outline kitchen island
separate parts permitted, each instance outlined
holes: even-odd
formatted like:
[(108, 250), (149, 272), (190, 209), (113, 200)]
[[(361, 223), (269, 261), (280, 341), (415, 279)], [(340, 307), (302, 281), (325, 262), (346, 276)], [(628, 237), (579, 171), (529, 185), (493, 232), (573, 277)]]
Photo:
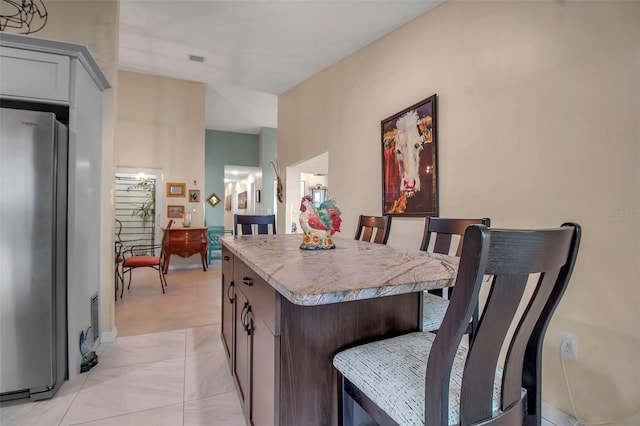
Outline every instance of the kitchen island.
[(248, 425), (334, 425), (338, 423), (337, 375), (332, 365), (333, 355), (344, 348), (385, 337), (419, 330), (423, 313), (421, 291), (450, 286), (457, 270), (458, 258), (335, 237), (336, 249), (323, 251), (300, 251), (301, 235), (257, 235), (222, 238), (222, 339)]

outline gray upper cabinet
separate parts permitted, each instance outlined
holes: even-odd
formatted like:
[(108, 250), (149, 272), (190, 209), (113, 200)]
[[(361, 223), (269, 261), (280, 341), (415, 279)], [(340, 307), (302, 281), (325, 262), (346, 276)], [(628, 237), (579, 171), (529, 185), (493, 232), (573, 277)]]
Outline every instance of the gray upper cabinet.
[(35, 51), (4, 47), (0, 52), (0, 72), (1, 78), (0, 95), (7, 98), (14, 98), (30, 100), (45, 101), (55, 103), (69, 103), (70, 71), (70, 57)]

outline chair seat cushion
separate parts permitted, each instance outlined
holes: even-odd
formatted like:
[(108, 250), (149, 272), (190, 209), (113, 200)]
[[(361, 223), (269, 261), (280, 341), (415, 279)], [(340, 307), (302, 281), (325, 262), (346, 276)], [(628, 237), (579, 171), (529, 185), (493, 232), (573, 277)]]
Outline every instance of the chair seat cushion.
[[(447, 309), (449, 305), (449, 299), (429, 293), (426, 290), (423, 294), (423, 331), (437, 331), (441, 326)], [(473, 318), (469, 320), (472, 322)]]
[(125, 258), (123, 265), (125, 267), (137, 267), (152, 266), (156, 266), (161, 264), (161, 258), (156, 256), (134, 256)]
[(423, 292), (423, 331), (434, 331), (439, 329), (442, 324), (444, 316), (449, 305), (449, 300), (443, 297), (426, 292)]
[[(416, 332), (351, 348), (337, 354), (333, 360), (334, 367), (400, 425), (424, 425), (425, 380), (427, 360), (436, 334), (425, 332)], [(467, 353), (467, 348), (461, 346), (456, 354), (451, 375), (449, 395), (449, 425), (457, 425), (459, 421), (460, 394), (462, 374)], [(502, 370), (498, 369), (494, 383), (493, 412), (497, 412), (501, 385)]]

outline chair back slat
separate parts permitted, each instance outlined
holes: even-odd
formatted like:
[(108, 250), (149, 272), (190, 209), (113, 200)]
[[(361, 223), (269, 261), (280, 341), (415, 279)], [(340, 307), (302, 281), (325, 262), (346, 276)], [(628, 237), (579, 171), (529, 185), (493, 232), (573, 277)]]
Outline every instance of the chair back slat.
[(386, 244), (390, 233), (391, 221), (392, 220), (391, 216), (368, 216), (360, 215), (356, 233), (354, 239), (369, 242), (373, 242), (379, 244)]
[(452, 234), (437, 233), (436, 237), (433, 252), (435, 253), (448, 255), (451, 247)]
[[(479, 322), (478, 327), (473, 344), (469, 350), (463, 374), (460, 403), (460, 416), (462, 424), (473, 424), (492, 416), (493, 387), (498, 359), (511, 323), (516, 313), (526, 286), (528, 275), (499, 275), (494, 277), (494, 281), (485, 304), (485, 308)], [(520, 399), (519, 392), (516, 400)]]
[(427, 363), (425, 386), (425, 413), (425, 425), (448, 426), (449, 388), (452, 368), (456, 353), (469, 322), (478, 303), (479, 291), (482, 280), (482, 272), (486, 266), (489, 248), (489, 233), (487, 228), (483, 226), (471, 226), (465, 233), (466, 244), (462, 254), (456, 279), (456, 286), (459, 286), (447, 309), (443, 322), (434, 340)]
[(272, 234), (276, 234), (276, 220), (275, 215), (242, 215), (234, 214), (234, 234), (238, 236), (238, 225), (241, 225), (242, 235), (253, 235), (254, 231), (253, 226), (257, 225), (257, 234), (269, 234), (269, 226), (271, 224)]
[[(456, 280), (456, 287), (442, 325), (437, 334), (427, 362), (425, 413), (425, 424), (447, 425), (449, 383), (453, 361), (468, 322), (477, 303), (484, 275), (492, 275), (491, 289), (472, 346), (468, 353), (462, 379), (460, 418), (462, 426), (484, 421), (488, 424), (504, 424), (524, 414), (522, 410), (526, 406), (526, 417), (540, 420), (540, 374), (542, 342), (547, 325), (568, 283), (575, 261), (580, 239), (580, 227), (575, 224), (564, 224), (561, 228), (537, 231), (516, 231), (486, 228), (480, 225), (469, 226), (464, 237), (464, 246)], [(500, 414), (493, 418), (492, 399), (495, 371), (502, 347), (508, 347), (502, 379), (503, 388)], [(516, 317), (530, 274), (541, 274), (521, 317)], [(527, 390), (527, 405), (521, 401), (521, 387)], [(507, 332), (514, 321), (518, 324), (512, 336)]]
[[(569, 250), (568, 261), (562, 266), (547, 300), (541, 299), (540, 303), (544, 303), (544, 307), (537, 319), (533, 330), (527, 341), (523, 364), (522, 379), (522, 385), (527, 391), (527, 423), (540, 422), (542, 407), (541, 377), (542, 365), (542, 354), (543, 342), (547, 327), (553, 314), (566, 290), (574, 268), (579, 249), (581, 237), (581, 227), (574, 223), (565, 223), (561, 226), (573, 227), (573, 233)], [(524, 339), (518, 332), (518, 340)]]
[(504, 371), (506, 371), (502, 385), (501, 404), (500, 402), (501, 409), (505, 409), (521, 398), (521, 381), (516, 379), (522, 378), (523, 366), (528, 337), (532, 334), (537, 320), (540, 316), (544, 308), (545, 303), (550, 297), (559, 274), (560, 270), (553, 270), (540, 275), (537, 285), (513, 338), (505, 359)]

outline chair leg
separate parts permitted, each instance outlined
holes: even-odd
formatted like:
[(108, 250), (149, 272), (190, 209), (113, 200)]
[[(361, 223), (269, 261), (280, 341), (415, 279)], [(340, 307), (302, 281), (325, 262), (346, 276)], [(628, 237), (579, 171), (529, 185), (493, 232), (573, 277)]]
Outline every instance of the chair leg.
[(114, 285), (115, 289), (114, 290), (115, 301), (117, 301), (118, 297), (117, 295), (118, 289), (119, 276), (118, 269), (118, 265), (117, 262), (115, 266)]
[(163, 294), (165, 294), (165, 290), (166, 280), (165, 280), (162, 268), (162, 265), (159, 265), (158, 270), (159, 273), (161, 286)]
[(129, 291), (130, 287), (130, 286), (132, 278), (132, 269), (134, 268), (129, 268), (128, 272), (129, 276), (128, 284), (127, 288)]
[(338, 391), (339, 399), (338, 404), (341, 408), (338, 417), (338, 426), (347, 426), (354, 425), (354, 418), (355, 402), (351, 396), (346, 392), (344, 384), (344, 377), (339, 373), (338, 387)]

